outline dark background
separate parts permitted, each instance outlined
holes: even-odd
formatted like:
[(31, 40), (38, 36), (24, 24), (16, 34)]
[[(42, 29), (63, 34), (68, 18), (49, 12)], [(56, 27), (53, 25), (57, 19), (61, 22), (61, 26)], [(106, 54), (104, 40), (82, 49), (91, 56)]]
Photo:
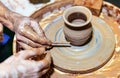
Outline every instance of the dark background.
[[(14, 35), (14, 33), (5, 27), (4, 28), (4, 33), (5, 33), (10, 36), (10, 38), (6, 45), (2, 46), (0, 46), (0, 62), (2, 62), (3, 61), (11, 55), (12, 55), (12, 43)], [(120, 0), (104, 0), (111, 3), (119, 7), (120, 7)]]
[(119, 7), (120, 9), (120, 0), (103, 0), (109, 2)]

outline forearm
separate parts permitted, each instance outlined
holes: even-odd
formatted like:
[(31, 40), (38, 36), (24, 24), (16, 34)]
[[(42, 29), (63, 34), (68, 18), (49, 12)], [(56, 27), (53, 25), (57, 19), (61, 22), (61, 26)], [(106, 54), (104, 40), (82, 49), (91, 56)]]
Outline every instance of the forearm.
[(0, 14), (0, 22), (11, 30), (13, 30), (13, 25), (11, 21), (9, 20), (8, 16), (10, 12), (10, 10), (1, 3), (3, 2), (0, 2), (0, 11), (1, 9)]
[(8, 28), (13, 31), (14, 31), (14, 27), (13, 26), (14, 24), (17, 20), (18, 19), (22, 16), (21, 15), (11, 11), (0, 2), (0, 11), (1, 9), (0, 14), (0, 22), (6, 26)]
[(0, 13), (0, 17), (4, 17), (5, 19), (5, 15), (9, 10), (9, 9), (5, 7), (2, 3), (1, 1), (0, 4), (0, 11), (1, 9)]

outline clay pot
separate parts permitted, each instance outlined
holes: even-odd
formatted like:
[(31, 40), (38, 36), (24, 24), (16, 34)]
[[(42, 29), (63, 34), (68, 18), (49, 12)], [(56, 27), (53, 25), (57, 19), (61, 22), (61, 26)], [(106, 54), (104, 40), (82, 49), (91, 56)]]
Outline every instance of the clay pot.
[(65, 24), (64, 27), (63, 32), (64, 30), (65, 37), (67, 41), (68, 41), (73, 45), (77, 46), (86, 44), (90, 39), (92, 34), (92, 27), (91, 23), (92, 15), (91, 11), (87, 8), (82, 6), (73, 6), (75, 7), (71, 7), (65, 10), (63, 14), (63, 19)]

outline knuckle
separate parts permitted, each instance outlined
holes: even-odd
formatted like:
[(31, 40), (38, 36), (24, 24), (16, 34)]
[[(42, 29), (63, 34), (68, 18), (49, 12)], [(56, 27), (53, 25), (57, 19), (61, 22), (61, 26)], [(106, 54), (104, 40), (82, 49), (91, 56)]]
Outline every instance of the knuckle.
[(23, 29), (19, 28), (21, 29), (18, 29), (18, 33), (22, 34), (23, 33)]
[(21, 40), (21, 37), (18, 35), (16, 35), (16, 39), (19, 40)]

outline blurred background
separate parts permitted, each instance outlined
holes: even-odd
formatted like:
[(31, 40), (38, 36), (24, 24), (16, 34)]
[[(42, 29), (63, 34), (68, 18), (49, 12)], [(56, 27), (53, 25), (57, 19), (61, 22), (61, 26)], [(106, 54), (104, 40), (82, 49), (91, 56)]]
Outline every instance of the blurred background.
[(103, 0), (109, 2), (119, 7), (120, 9), (120, 0)]

